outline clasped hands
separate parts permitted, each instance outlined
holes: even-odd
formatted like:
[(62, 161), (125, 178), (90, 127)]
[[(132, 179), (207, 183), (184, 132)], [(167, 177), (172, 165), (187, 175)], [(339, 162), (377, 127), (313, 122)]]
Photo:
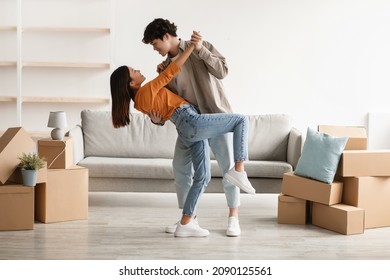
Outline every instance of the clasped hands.
[[(195, 46), (195, 49), (198, 53), (201, 49), (203, 44), (203, 38), (199, 31), (193, 31), (190, 42)], [(157, 73), (160, 73), (165, 69), (165, 65), (163, 61), (162, 63), (158, 64), (157, 67)]]

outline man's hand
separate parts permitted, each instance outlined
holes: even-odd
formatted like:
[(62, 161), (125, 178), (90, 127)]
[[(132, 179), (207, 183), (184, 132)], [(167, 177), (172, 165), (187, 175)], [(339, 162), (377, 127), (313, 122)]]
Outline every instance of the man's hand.
[(164, 69), (164, 63), (161, 63), (157, 65), (157, 73), (160, 74)]
[(157, 125), (162, 125), (163, 121), (162, 123), (162, 117), (159, 112), (155, 111), (157, 110), (152, 109), (149, 113), (148, 115), (150, 118), (152, 122), (153, 123)]
[(195, 50), (199, 52), (201, 50), (203, 41), (203, 38), (199, 31), (193, 31), (193, 34), (191, 36), (191, 43), (195, 46)]

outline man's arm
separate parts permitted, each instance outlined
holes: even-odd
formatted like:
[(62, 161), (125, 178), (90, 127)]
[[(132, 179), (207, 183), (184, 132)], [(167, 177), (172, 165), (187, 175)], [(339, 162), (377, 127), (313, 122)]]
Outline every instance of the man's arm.
[(199, 58), (203, 60), (210, 74), (214, 75), (217, 79), (222, 79), (227, 76), (228, 72), (228, 68), (226, 63), (226, 59), (217, 51), (211, 43), (204, 41), (202, 35), (198, 32), (194, 31), (191, 37), (191, 43), (195, 45), (195, 49), (199, 56)]
[(208, 42), (204, 42), (203, 45), (202, 49), (200, 50), (198, 54), (205, 64), (210, 74), (211, 74), (216, 77), (216, 78), (221, 79), (225, 78), (228, 74), (228, 68), (225, 57), (224, 57), (216, 50), (212, 44)]

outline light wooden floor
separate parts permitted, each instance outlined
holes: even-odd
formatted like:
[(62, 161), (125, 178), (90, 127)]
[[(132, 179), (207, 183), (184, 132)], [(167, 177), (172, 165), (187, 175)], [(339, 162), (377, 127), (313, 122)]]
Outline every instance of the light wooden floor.
[(277, 194), (241, 195), (240, 220), (243, 235), (234, 238), (225, 236), (227, 221), (227, 209), (224, 194), (204, 193), (199, 206), (198, 215), (201, 226), (210, 230), (210, 236), (205, 238), (175, 238), (171, 235), (164, 233), (164, 227), (179, 219), (180, 213), (177, 208), (176, 195), (172, 193), (90, 193), (89, 220), (75, 221), (48, 224), (36, 223), (34, 230), (22, 231), (0, 231), (0, 259), (23, 260), (136, 260), (158, 259), (167, 260), (217, 260), (248, 259), (257, 260), (261, 259), (274, 260), (338, 260), (342, 259), (357, 260), (367, 260), (390, 259), (390, 227), (366, 230), (364, 234), (346, 236), (311, 225), (302, 226), (296, 225), (282, 225), (277, 223)]

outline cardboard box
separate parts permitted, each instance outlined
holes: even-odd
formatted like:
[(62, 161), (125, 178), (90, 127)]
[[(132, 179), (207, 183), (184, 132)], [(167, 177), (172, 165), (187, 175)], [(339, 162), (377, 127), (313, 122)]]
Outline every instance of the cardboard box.
[(64, 140), (52, 140), (51, 138), (47, 138), (38, 140), (38, 153), (40, 157), (45, 157), (47, 163), (48, 169), (65, 169), (70, 168), (73, 164), (73, 138), (69, 137), (65, 137)]
[(344, 126), (324, 125), (318, 125), (318, 131), (334, 136), (341, 137), (345, 136), (349, 138), (347, 143), (344, 150), (366, 150), (368, 145), (368, 141), (366, 129), (365, 127), (351, 126)]
[(278, 199), (278, 223), (283, 224), (294, 224), (301, 225), (306, 224), (310, 215), (309, 212), (310, 206), (310, 202), (306, 200), (289, 196), (283, 194), (279, 194)]
[(21, 185), (13, 184), (9, 184), (5, 185), (0, 185), (0, 230), (25, 230), (34, 229), (34, 188)]
[(27, 132), (21, 127), (14, 127), (8, 129), (2, 136), (0, 139), (0, 183), (5, 184), (8, 180), (17, 167), (19, 163), (18, 157), (22, 155), (22, 153), (28, 153), (32, 152), (35, 146), (34, 142)]
[[(18, 167), (10, 177), (8, 181), (19, 184), (23, 184), (23, 180), (22, 176), (21, 171)], [(38, 170), (37, 181), (37, 183), (43, 183), (47, 182), (47, 164), (45, 161), (45, 166), (42, 168)]]
[(339, 165), (337, 173), (337, 176), (346, 177), (353, 177), (376, 176), (390, 176), (390, 150), (351, 150), (349, 151), (344, 151), (341, 156)]
[(353, 206), (342, 204), (338, 204), (330, 206), (314, 202), (312, 206), (312, 224), (320, 227), (340, 233), (348, 235), (353, 234), (360, 234), (364, 232), (364, 210)]
[(365, 221), (364, 228), (370, 228), (383, 227), (390, 226), (390, 177), (350, 177), (344, 179), (343, 203), (365, 209)]
[(299, 198), (306, 200), (317, 202), (329, 205), (340, 203), (342, 199), (343, 183), (341, 182), (336, 182), (336, 181), (331, 184), (327, 184), (322, 182), (307, 178), (295, 175), (293, 172), (288, 172), (283, 175), (282, 186), (282, 192), (283, 194)]
[(73, 166), (67, 169), (49, 169), (47, 175), (47, 183), (37, 184), (35, 188), (35, 219), (40, 222), (47, 223), (76, 220), (88, 219), (88, 169), (80, 166)]

